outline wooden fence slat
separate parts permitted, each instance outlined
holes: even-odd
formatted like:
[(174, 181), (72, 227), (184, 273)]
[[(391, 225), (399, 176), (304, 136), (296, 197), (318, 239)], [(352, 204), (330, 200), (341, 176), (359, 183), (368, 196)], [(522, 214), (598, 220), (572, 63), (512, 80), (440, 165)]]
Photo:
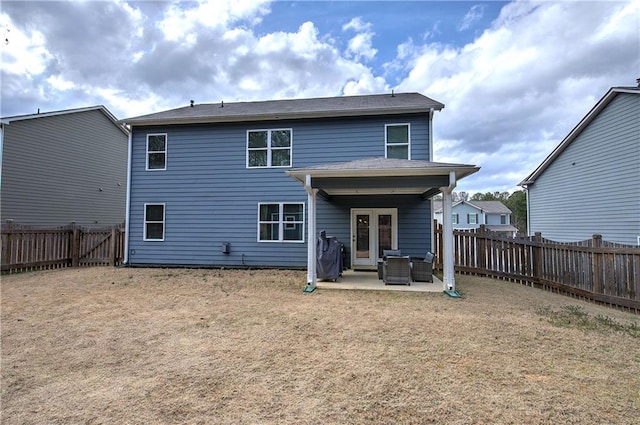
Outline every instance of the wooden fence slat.
[[(456, 272), (496, 277), (544, 287), (546, 289), (621, 307), (640, 313), (640, 247), (626, 247), (622, 245), (603, 241), (601, 236), (595, 235), (589, 240), (572, 243), (562, 243), (544, 239), (540, 233), (536, 233), (532, 238), (510, 238), (489, 232), (482, 226), (474, 231), (454, 230), (454, 264)], [(437, 253), (435, 268), (442, 269), (442, 226), (434, 222), (434, 249)]]
[(106, 229), (85, 229), (72, 224), (64, 228), (34, 228), (8, 223), (2, 226), (0, 266), (2, 273), (13, 273), (34, 270), (67, 267), (74, 267), (94, 265), (117, 265), (122, 264), (124, 256), (123, 249), (124, 232), (120, 231), (122, 226), (116, 226)]

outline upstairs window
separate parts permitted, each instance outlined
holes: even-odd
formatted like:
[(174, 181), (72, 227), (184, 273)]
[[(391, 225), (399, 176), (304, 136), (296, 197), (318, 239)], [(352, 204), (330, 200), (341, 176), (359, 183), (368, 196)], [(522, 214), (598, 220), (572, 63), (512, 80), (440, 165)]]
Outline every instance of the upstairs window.
[(247, 167), (252, 168), (275, 167), (291, 167), (292, 129), (278, 129), (276, 130), (251, 130), (247, 132)]
[(304, 242), (304, 204), (300, 203), (268, 203), (263, 204), (259, 204), (258, 231), (258, 240), (261, 242)]
[(144, 241), (164, 241), (165, 216), (165, 204), (144, 204)]
[(459, 224), (459, 215), (457, 213), (453, 213), (452, 216), (452, 224), (457, 225), (455, 224)]
[(476, 213), (472, 214), (468, 214), (467, 217), (468, 224), (477, 224), (478, 220), (478, 214)]
[(166, 162), (167, 134), (148, 134), (147, 137), (146, 153), (147, 159), (146, 166), (146, 170), (166, 170)]
[(500, 224), (505, 225), (507, 224), (507, 218), (506, 214), (501, 214), (500, 217)]
[(385, 158), (404, 159), (410, 159), (410, 124), (387, 124), (385, 127)]

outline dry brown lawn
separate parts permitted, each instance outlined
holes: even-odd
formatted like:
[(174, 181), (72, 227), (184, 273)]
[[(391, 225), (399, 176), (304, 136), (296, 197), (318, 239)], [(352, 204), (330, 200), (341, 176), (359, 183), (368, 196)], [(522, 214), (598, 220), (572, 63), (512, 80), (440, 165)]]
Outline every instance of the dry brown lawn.
[(6, 424), (426, 424), (640, 424), (640, 317), (517, 284), (476, 277), (458, 276), (458, 288), (465, 296), (457, 300), (441, 294), (323, 290), (304, 295), (305, 272), (261, 270), (254, 271), (102, 268), (32, 272), (1, 278), (1, 423)]

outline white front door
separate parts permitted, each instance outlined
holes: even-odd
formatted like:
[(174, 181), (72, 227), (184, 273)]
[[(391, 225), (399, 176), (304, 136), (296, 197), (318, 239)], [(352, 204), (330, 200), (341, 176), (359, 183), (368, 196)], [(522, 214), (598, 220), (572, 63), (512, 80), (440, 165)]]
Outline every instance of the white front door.
[(351, 209), (351, 260), (352, 268), (357, 269), (376, 269), (378, 261), (382, 258), (382, 251), (388, 249), (397, 249), (397, 209), (394, 208), (390, 209)]

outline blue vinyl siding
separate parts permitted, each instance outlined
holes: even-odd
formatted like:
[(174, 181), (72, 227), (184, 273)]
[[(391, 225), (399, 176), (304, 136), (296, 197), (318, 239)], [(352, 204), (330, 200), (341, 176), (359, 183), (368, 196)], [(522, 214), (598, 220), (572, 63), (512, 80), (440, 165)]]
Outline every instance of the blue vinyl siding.
[[(306, 267), (307, 255), (306, 229), (308, 216), (307, 194), (300, 183), (285, 174), (288, 168), (246, 168), (247, 130), (282, 128), (292, 128), (292, 167), (297, 168), (326, 163), (346, 161), (384, 155), (384, 124), (396, 122), (411, 122), (412, 159), (429, 160), (429, 116), (413, 114), (351, 119), (273, 121), (251, 123), (139, 127), (133, 127), (129, 251), (129, 263), (134, 264), (181, 265)], [(318, 197), (318, 231), (325, 229), (345, 243), (349, 242), (350, 208), (369, 206), (398, 208), (399, 242), (420, 256), (431, 246), (429, 202), (415, 196), (410, 199), (354, 197), (344, 201), (333, 197), (329, 203)], [(258, 204), (272, 202), (305, 203), (305, 242), (258, 242)], [(145, 203), (165, 203), (165, 241), (143, 241), (143, 207)], [(163, 171), (145, 171), (146, 137), (147, 133), (167, 133), (167, 169)], [(222, 242), (230, 242), (230, 254), (222, 253)]]
[(528, 188), (530, 233), (539, 232), (546, 238), (563, 242), (589, 239), (595, 234), (601, 234), (605, 241), (636, 245), (640, 236), (640, 142), (640, 94), (619, 93)]
[[(325, 229), (328, 235), (337, 237), (345, 246), (348, 252), (351, 253), (350, 227), (351, 223), (351, 208), (361, 209), (374, 208), (398, 208), (398, 245), (404, 255), (419, 256), (424, 256), (426, 252), (431, 250), (431, 223), (430, 201), (423, 200), (420, 196), (398, 195), (385, 197), (375, 196), (339, 196), (331, 198), (330, 202), (319, 199), (317, 213), (317, 227), (319, 232)], [(346, 261), (349, 262), (349, 254)]]
[(510, 215), (508, 214), (504, 214), (506, 216), (505, 218), (506, 220), (503, 224), (501, 221), (501, 217), (503, 214), (499, 213), (489, 213), (491, 214), (486, 214), (486, 224), (489, 225), (510, 225)]

